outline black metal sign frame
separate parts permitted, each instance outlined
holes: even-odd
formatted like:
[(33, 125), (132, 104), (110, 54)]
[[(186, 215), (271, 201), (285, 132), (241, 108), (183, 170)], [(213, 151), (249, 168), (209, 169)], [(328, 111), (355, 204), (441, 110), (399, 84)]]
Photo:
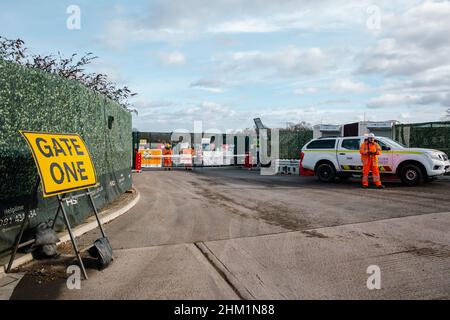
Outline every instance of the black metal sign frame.
[[(61, 210), (63, 216), (64, 222), (69, 234), (74, 252), (76, 256), (84, 277), (86, 279), (88, 279), (87, 273), (83, 262), (81, 257), (81, 253), (76, 242), (76, 239), (73, 233), (64, 204), (65, 201), (87, 196), (92, 207), (100, 230), (103, 237), (107, 237), (102, 226), (92, 195), (93, 191), (90, 191), (88, 187), (85, 193), (82, 193), (74, 196), (65, 194), (61, 195), (57, 195), (58, 203), (58, 207), (57, 211), (53, 220), (52, 229), (55, 227), (56, 220)], [(20, 230), (16, 238), (13, 250), (11, 256), (10, 260), (6, 269), (6, 273), (9, 273), (12, 267), (18, 249), (20, 248), (34, 243), (36, 241), (33, 239), (20, 244), (22, 238), (25, 227), (29, 219), (29, 215), (25, 213), (25, 217), (21, 225)], [(36, 185), (36, 189), (40, 182), (40, 178), (39, 176)]]

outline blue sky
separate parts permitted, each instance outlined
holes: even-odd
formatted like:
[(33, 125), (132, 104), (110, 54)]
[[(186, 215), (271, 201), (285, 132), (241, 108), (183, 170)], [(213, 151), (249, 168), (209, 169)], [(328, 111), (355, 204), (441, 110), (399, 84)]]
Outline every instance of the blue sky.
[[(93, 52), (100, 57), (89, 69), (108, 74), (113, 81), (128, 86), (138, 94), (132, 102), (139, 115), (133, 117), (133, 126), (143, 131), (169, 131), (182, 128), (192, 130), (193, 120), (202, 120), (204, 128), (237, 129), (252, 127), (254, 117), (260, 117), (269, 126), (284, 127), (288, 122), (343, 123), (365, 119), (374, 120), (396, 119), (404, 123), (441, 120), (450, 104), (450, 3), (446, 1), (368, 1), (252, 0), (242, 1), (230, 0), (202, 1), (198, 0), (150, 1), (43, 1), (5, 0), (0, 3), (0, 35), (9, 38), (23, 38), (32, 52), (65, 54)], [(81, 29), (71, 31), (65, 26), (69, 15), (66, 11), (71, 4), (80, 7)]]

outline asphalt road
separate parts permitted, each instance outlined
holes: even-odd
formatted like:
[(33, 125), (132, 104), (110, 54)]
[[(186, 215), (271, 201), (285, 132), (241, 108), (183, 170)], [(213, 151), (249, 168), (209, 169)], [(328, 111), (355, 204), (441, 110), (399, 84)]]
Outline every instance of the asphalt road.
[[(67, 290), (64, 275), (51, 281), (37, 282), (35, 273), (24, 276), (11, 298), (100, 299), (108, 298), (119, 299), (289, 299), (360, 299), (450, 299), (450, 180), (438, 181), (413, 188), (404, 187), (395, 182), (386, 182), (388, 188), (384, 190), (362, 190), (356, 180), (331, 184), (321, 184), (313, 177), (283, 176), (262, 176), (256, 171), (209, 168), (189, 172), (177, 170), (171, 171), (147, 171), (133, 176), (135, 186), (141, 192), (141, 200), (132, 210), (105, 226), (114, 250), (115, 260), (111, 266), (102, 271), (89, 268), (89, 281), (83, 281), (81, 290)], [(370, 265), (377, 265), (381, 271), (381, 290), (369, 290), (365, 284), (369, 276), (366, 272)], [(98, 235), (93, 231), (80, 239), (84, 243), (91, 243)]]

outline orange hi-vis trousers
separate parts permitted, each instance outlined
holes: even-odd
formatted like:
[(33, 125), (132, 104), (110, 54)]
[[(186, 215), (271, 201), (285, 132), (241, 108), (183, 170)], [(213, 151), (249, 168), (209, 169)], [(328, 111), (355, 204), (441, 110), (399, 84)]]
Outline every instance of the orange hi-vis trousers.
[(369, 182), (368, 177), (371, 170), (372, 172), (373, 180), (376, 186), (381, 186), (380, 175), (378, 165), (378, 157), (382, 152), (381, 148), (378, 143), (374, 142), (370, 142), (366, 140), (361, 144), (360, 149), (361, 158), (363, 165), (363, 175), (362, 182), (363, 186), (368, 186)]
[(164, 156), (163, 161), (164, 167), (172, 167), (172, 150), (168, 149), (163, 149), (163, 154)]
[(369, 174), (371, 170), (372, 172), (373, 181), (376, 186), (380, 186), (381, 184), (378, 162), (375, 156), (370, 156), (372, 157), (365, 157), (363, 160), (363, 173), (362, 182), (363, 186), (368, 186), (369, 184)]

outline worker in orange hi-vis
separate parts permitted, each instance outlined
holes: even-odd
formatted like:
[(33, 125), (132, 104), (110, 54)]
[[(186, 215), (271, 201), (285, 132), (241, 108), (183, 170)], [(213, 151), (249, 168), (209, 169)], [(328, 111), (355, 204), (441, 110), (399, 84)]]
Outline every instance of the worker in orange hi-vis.
[(171, 170), (172, 164), (172, 152), (170, 144), (166, 144), (164, 149), (163, 150), (163, 156), (164, 162), (163, 160), (164, 166), (164, 170)]
[(191, 151), (192, 161), (191, 170), (193, 170), (194, 162), (196, 155), (195, 147), (193, 146), (192, 145)]
[(367, 135), (363, 143), (361, 144), (360, 149), (361, 158), (363, 165), (363, 171), (362, 184), (363, 188), (367, 188), (369, 185), (369, 174), (371, 170), (372, 172), (373, 181), (377, 188), (385, 188), (381, 182), (378, 164), (378, 157), (382, 152), (382, 150), (378, 143), (375, 140), (375, 135), (372, 133)]
[(190, 163), (186, 163), (185, 166), (185, 170), (189, 170), (192, 171), (193, 169), (194, 159), (195, 155), (195, 151), (194, 147), (191, 148), (183, 149), (183, 155), (189, 155), (190, 157)]

